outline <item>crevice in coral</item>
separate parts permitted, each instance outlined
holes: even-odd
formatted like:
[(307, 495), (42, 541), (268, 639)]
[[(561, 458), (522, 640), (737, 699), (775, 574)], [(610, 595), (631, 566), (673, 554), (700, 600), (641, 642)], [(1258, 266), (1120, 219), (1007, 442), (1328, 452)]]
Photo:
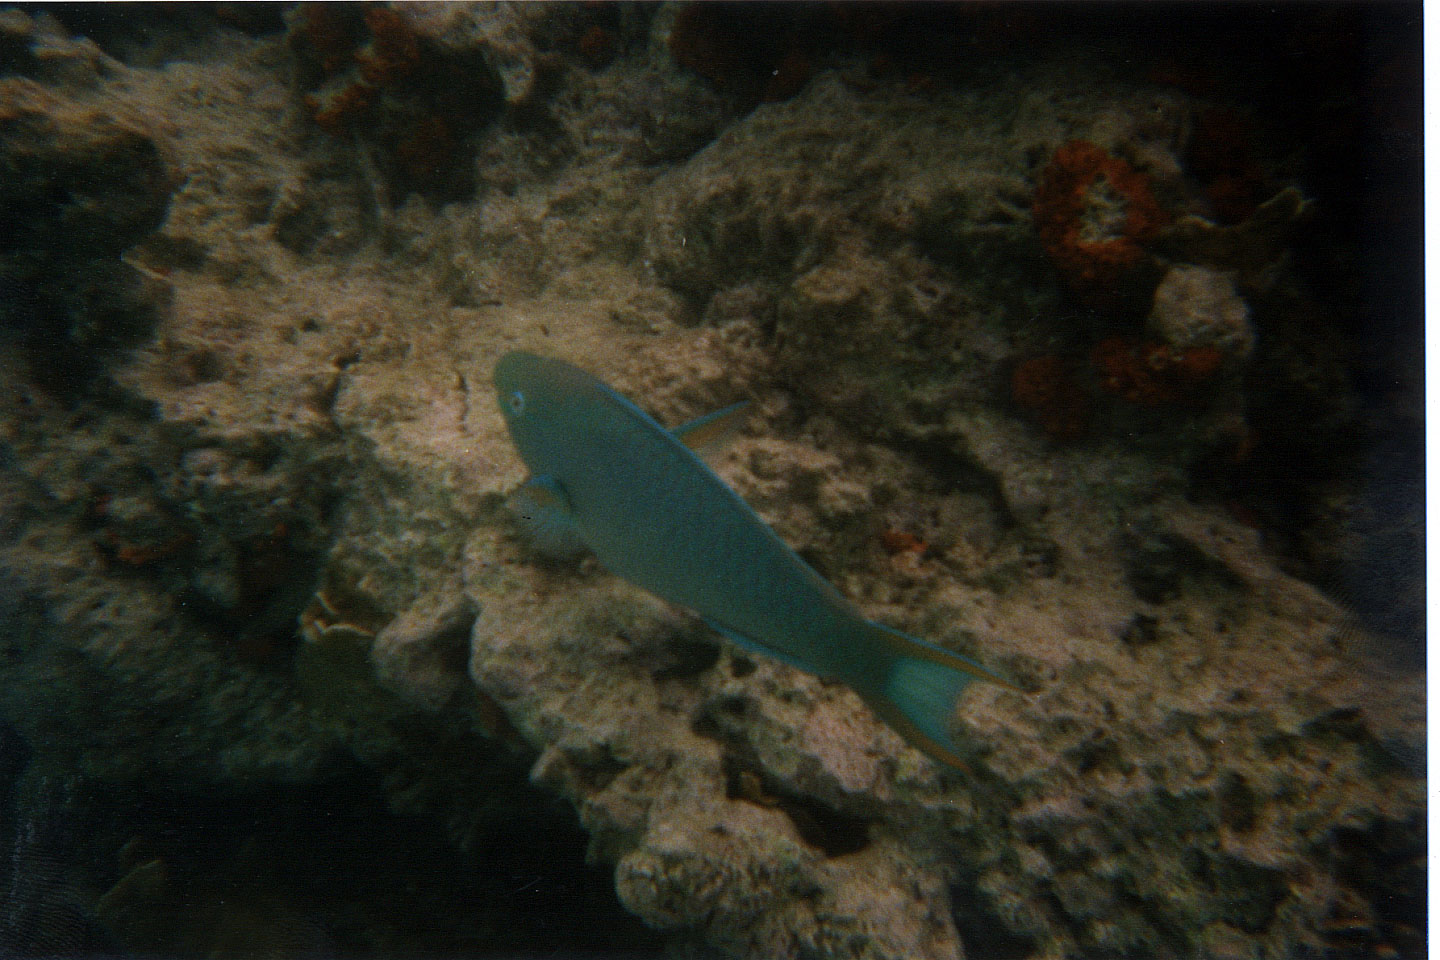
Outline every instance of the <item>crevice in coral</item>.
[(1426, 881), (1426, 832), (1423, 817), (1416, 816), (1405, 822), (1382, 820), (1364, 829), (1337, 828), (1328, 839), (1329, 857), (1333, 860), (1337, 877), (1346, 885), (1326, 924), (1325, 937), (1332, 947), (1345, 955), (1419, 957), (1425, 955)]
[(728, 799), (745, 801), (777, 809), (786, 814), (805, 843), (823, 851), (827, 857), (839, 857), (858, 852), (869, 844), (870, 820), (843, 813), (813, 797), (807, 797), (783, 790), (775, 780), (757, 767), (749, 765), (733, 754), (727, 754), (723, 761)]
[(986, 960), (1025, 960), (1035, 955), (1038, 946), (1035, 940), (1015, 932), (1012, 925), (996, 914), (987, 896), (977, 888), (977, 877), (968, 871), (950, 887), (951, 915), (967, 956), (988, 958)]
[(972, 493), (981, 495), (989, 501), (1003, 526), (1012, 527), (1016, 521), (1008, 506), (998, 479), (975, 460), (957, 449), (957, 443), (938, 440), (905, 439), (895, 442), (894, 446), (934, 477), (948, 493)]

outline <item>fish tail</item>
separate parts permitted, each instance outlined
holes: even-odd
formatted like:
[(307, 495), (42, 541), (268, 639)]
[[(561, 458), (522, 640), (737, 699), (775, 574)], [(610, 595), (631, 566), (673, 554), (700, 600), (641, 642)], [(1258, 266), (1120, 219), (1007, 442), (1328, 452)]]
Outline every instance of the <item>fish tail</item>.
[(870, 707), (888, 724), (915, 746), (935, 759), (963, 770), (969, 770), (948, 730), (960, 694), (975, 679), (984, 679), (1017, 689), (1004, 678), (965, 658), (877, 623), (866, 623), (871, 639), (883, 651), (885, 668), (865, 684), (864, 698)]

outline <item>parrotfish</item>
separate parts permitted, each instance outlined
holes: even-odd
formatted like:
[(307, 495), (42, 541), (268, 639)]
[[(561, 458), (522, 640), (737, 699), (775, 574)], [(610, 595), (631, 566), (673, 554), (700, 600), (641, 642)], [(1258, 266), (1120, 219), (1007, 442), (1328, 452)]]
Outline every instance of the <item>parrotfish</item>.
[(587, 547), (605, 568), (666, 601), (695, 611), (711, 628), (738, 645), (851, 687), (881, 718), (927, 755), (958, 768), (966, 768), (948, 728), (961, 692), (976, 677), (1012, 685), (977, 662), (868, 619), (800, 557), (698, 457), (694, 450), (746, 411), (740, 403), (671, 431), (597, 378), (566, 362), (519, 351), (505, 355), (495, 367), (494, 380), (502, 416), (530, 476), (513, 498), (519, 512), (553, 549)]

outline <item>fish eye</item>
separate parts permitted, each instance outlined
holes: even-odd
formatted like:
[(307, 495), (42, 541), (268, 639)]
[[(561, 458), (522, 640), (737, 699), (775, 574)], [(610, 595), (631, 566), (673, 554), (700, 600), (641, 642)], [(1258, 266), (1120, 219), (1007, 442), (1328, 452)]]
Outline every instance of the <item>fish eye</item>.
[(525, 407), (525, 398), (523, 393), (517, 390), (510, 393), (506, 400), (506, 404), (507, 408), (512, 415), (518, 416), (524, 413)]

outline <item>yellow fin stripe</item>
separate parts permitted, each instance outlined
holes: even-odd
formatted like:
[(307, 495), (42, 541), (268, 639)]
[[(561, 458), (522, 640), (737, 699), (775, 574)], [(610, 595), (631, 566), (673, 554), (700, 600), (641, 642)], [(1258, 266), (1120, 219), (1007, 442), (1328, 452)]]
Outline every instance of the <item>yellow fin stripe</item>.
[(871, 709), (888, 725), (900, 733), (905, 740), (929, 756), (945, 764), (968, 774), (973, 772), (969, 765), (948, 747), (923, 732), (894, 704), (880, 697), (867, 696), (862, 698)]
[(699, 418), (674, 430), (674, 435), (691, 450), (696, 451), (720, 440), (737, 431), (749, 411), (750, 401), (743, 401)]
[(1000, 675), (959, 655), (931, 645), (919, 642), (889, 627), (871, 621), (867, 623), (877, 638), (896, 654), (915, 659), (921, 659), (968, 674), (976, 678), (996, 683), (1013, 691), (1024, 693), (1023, 689)]

